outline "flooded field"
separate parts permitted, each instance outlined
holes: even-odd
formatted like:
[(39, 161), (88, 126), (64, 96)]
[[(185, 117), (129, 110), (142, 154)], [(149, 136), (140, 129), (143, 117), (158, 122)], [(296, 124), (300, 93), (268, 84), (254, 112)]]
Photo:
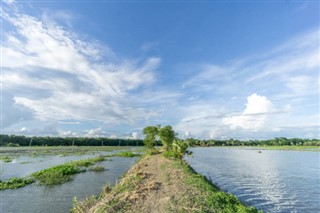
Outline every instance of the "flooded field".
[[(102, 166), (106, 170), (97, 172), (89, 171), (74, 175), (73, 180), (60, 185), (48, 186), (39, 185), (35, 183), (18, 189), (8, 189), (0, 191), (1, 195), (1, 212), (34, 212), (68, 212), (72, 207), (72, 200), (76, 197), (81, 200), (92, 195), (99, 196), (102, 189), (106, 184), (113, 186), (120, 176), (126, 172), (136, 161), (137, 157), (130, 158), (120, 157), (111, 157), (103, 161), (96, 163), (95, 166)], [(68, 162), (82, 159), (86, 159), (101, 155), (109, 155), (120, 151), (129, 150), (140, 150), (136, 147), (59, 147), (39, 148), (29, 147), (27, 148), (2, 148), (0, 151), (12, 160), (9, 162), (1, 162), (1, 180), (5, 181), (13, 177), (24, 177), (38, 171)]]

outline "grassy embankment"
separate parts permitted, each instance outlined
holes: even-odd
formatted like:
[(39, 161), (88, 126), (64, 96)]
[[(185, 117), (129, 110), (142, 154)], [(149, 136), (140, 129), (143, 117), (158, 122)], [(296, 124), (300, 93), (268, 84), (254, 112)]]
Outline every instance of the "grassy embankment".
[(47, 186), (61, 184), (68, 181), (72, 180), (72, 176), (78, 173), (89, 171), (102, 171), (106, 169), (101, 166), (92, 166), (98, 162), (103, 161), (107, 159), (112, 160), (108, 157), (114, 157), (118, 156), (123, 157), (132, 157), (139, 156), (139, 154), (133, 153), (128, 151), (124, 151), (104, 156), (97, 156), (97, 157), (73, 161), (58, 165), (33, 173), (27, 177), (21, 178), (16, 177), (12, 178), (7, 181), (0, 181), (0, 190), (11, 189), (15, 189), (23, 187), (36, 181), (41, 185), (45, 185)]
[(203, 176), (197, 173), (187, 164), (175, 159), (167, 158), (160, 154), (148, 155), (142, 158), (136, 165), (132, 167), (119, 183), (111, 189), (107, 186), (103, 191), (99, 198), (91, 197), (84, 201), (75, 203), (73, 211), (77, 213), (88, 212), (93, 212), (97, 213), (102, 212), (174, 212), (237, 212), (259, 212), (253, 207), (248, 207), (241, 203), (235, 196), (223, 192), (213, 185)]

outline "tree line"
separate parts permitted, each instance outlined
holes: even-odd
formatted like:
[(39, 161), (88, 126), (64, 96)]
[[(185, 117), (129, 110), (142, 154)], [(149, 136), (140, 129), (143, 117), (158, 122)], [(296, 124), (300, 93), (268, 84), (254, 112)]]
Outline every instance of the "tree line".
[[(145, 145), (153, 147), (154, 146), (160, 146), (164, 145), (168, 149), (170, 149), (174, 140), (177, 139), (177, 134), (173, 131), (171, 126), (159, 127), (161, 126), (149, 126), (144, 129), (145, 140), (137, 139), (118, 139), (101, 137), (99, 138), (75, 137), (47, 137), (14, 135), (0, 135), (0, 146), (73, 146), (71, 145), (78, 146), (141, 146)], [(245, 141), (233, 139), (223, 140), (203, 140), (191, 138), (178, 141), (183, 141), (190, 146), (320, 146), (320, 139), (310, 139), (292, 138), (290, 139), (282, 137), (266, 140), (249, 140)]]
[(77, 137), (64, 137), (66, 138), (58, 137), (43, 137), (33, 136), (33, 137), (18, 135), (0, 135), (0, 146), (144, 146), (143, 140), (137, 139), (118, 139), (101, 137), (97, 138)]
[(245, 141), (233, 139), (223, 140), (202, 140), (191, 138), (186, 139), (185, 141), (191, 146), (320, 146), (320, 140), (318, 139), (309, 139), (293, 138), (289, 139), (284, 137), (277, 137), (277, 138), (265, 140), (249, 140)]

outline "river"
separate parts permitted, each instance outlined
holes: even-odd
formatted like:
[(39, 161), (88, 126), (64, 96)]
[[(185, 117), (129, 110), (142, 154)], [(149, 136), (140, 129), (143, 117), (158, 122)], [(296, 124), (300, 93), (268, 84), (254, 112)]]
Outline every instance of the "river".
[(197, 148), (191, 148), (193, 155), (185, 158), (195, 170), (205, 176), (224, 191), (231, 193), (238, 197), (242, 202), (256, 207), (266, 212), (278, 212), (285, 213), (298, 212), (309, 213), (320, 212), (320, 152), (293, 151), (271, 150), (262, 150), (261, 153), (257, 150), (245, 148), (199, 147)]

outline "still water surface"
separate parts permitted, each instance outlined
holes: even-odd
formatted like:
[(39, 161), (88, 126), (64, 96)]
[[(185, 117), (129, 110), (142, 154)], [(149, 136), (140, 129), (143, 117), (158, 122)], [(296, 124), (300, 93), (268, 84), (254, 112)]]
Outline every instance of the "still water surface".
[[(131, 158), (113, 157), (111, 161), (98, 162), (96, 165), (100, 165), (106, 168), (106, 171), (98, 172), (89, 171), (74, 175), (72, 181), (60, 185), (48, 187), (32, 184), (19, 189), (0, 191), (0, 212), (9, 213), (57, 213), (68, 212), (72, 207), (72, 201), (75, 196), (78, 200), (82, 200), (92, 195), (99, 195), (106, 184), (114, 185), (121, 175), (125, 173), (136, 161), (139, 158)], [(11, 163), (2, 163), (2, 170), (1, 179), (4, 180), (15, 176), (18, 177), (23, 177), (34, 172), (59, 164), (80, 159), (91, 158), (100, 154), (107, 154), (104, 152), (98, 152), (94, 155), (70, 156), (60, 157), (62, 156), (44, 156), (33, 158), (26, 156), (21, 156), (15, 159)], [(29, 162), (26, 164), (20, 164), (23, 162)]]
[(185, 158), (195, 170), (205, 176), (223, 190), (235, 195), (242, 201), (247, 204), (252, 205), (266, 212), (284, 212), (282, 213), (296, 212), (311, 213), (320, 212), (320, 152), (291, 151), (271, 150), (264, 150), (259, 154), (257, 150), (238, 148), (220, 148), (216, 147), (202, 148), (192, 148), (193, 156)]

